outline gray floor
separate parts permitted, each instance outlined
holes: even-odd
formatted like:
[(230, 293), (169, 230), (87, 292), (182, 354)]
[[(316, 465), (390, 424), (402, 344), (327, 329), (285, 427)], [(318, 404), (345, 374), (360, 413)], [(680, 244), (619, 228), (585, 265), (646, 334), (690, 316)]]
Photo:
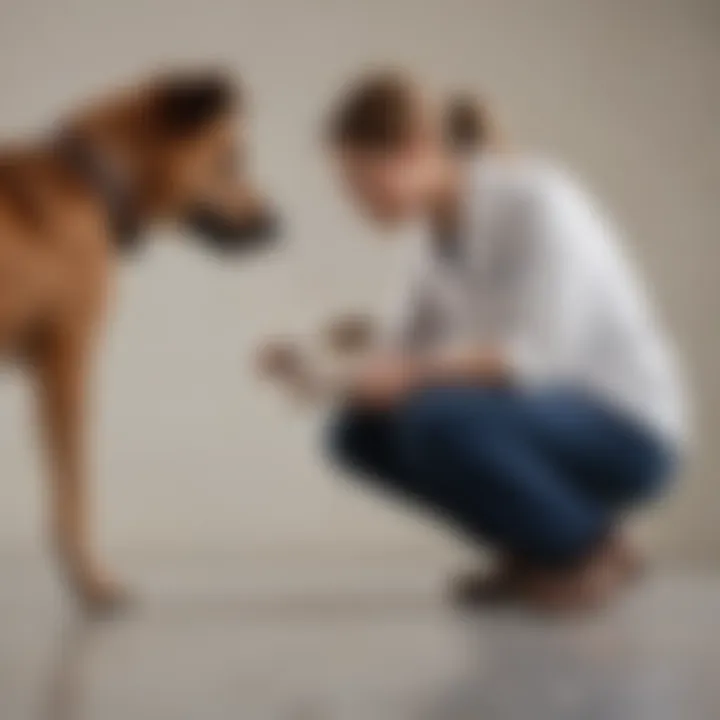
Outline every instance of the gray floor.
[(598, 618), (551, 623), (510, 609), (465, 618), (442, 605), (439, 569), (371, 567), (260, 570), (238, 563), (234, 574), (207, 567), (192, 575), (169, 566), (134, 574), (144, 599), (130, 615), (107, 622), (83, 623), (63, 600), (47, 571), (0, 565), (0, 719), (7, 720), (384, 720), (707, 720), (720, 717), (720, 578), (659, 574), (645, 581), (616, 607)]

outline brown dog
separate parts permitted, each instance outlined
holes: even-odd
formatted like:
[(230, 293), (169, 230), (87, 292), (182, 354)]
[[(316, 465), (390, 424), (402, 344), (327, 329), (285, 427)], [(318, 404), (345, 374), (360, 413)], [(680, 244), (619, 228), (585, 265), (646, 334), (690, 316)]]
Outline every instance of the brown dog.
[(105, 573), (94, 554), (89, 525), (88, 482), (85, 465), (86, 387), (97, 335), (119, 249), (135, 244), (138, 234), (160, 221), (178, 221), (188, 223), (216, 248), (225, 252), (264, 245), (274, 234), (274, 216), (246, 179), (243, 141), (237, 137), (237, 123), (243, 119), (238, 89), (220, 72), (168, 74), (117, 93), (78, 112), (50, 136), (34, 144), (0, 149), (0, 357), (21, 359), (34, 377), (51, 462), (50, 519), (53, 546), (73, 587), (91, 610), (114, 607), (122, 594)]

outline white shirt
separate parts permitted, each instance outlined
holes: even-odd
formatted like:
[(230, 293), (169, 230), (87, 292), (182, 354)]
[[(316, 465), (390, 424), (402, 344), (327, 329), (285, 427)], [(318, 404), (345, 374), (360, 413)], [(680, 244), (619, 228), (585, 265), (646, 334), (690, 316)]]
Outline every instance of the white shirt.
[(481, 155), (468, 168), (465, 209), (454, 254), (443, 256), (442, 243), (424, 241), (421, 259), (409, 283), (398, 330), (401, 342), (410, 349), (435, 351), (460, 342), (503, 349), (519, 382), (528, 386), (565, 385), (589, 391), (675, 443), (685, 435), (683, 401), (672, 349), (658, 326), (645, 293), (620, 245), (618, 233), (570, 176), (543, 162), (510, 157)]

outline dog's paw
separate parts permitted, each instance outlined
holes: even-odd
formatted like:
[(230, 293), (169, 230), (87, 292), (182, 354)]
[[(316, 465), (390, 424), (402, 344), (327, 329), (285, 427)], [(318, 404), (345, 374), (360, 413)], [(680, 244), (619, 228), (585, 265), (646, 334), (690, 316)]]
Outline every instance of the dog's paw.
[(113, 581), (94, 578), (82, 583), (76, 590), (80, 602), (85, 613), (89, 616), (95, 618), (104, 618), (126, 612), (132, 606), (132, 597), (125, 587)]

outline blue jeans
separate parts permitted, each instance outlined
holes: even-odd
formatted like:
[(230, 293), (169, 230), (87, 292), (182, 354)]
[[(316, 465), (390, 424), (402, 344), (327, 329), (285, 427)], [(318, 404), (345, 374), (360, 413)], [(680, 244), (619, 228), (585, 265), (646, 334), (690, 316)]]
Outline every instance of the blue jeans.
[(671, 450), (650, 432), (582, 393), (559, 390), (531, 393), (515, 389), (468, 386), (425, 388), (390, 411), (370, 411), (351, 407), (343, 409), (332, 425), (331, 452), (344, 466), (444, 518), (471, 537), (539, 563), (553, 565), (578, 560), (604, 538), (622, 511), (657, 494), (673, 463)]

